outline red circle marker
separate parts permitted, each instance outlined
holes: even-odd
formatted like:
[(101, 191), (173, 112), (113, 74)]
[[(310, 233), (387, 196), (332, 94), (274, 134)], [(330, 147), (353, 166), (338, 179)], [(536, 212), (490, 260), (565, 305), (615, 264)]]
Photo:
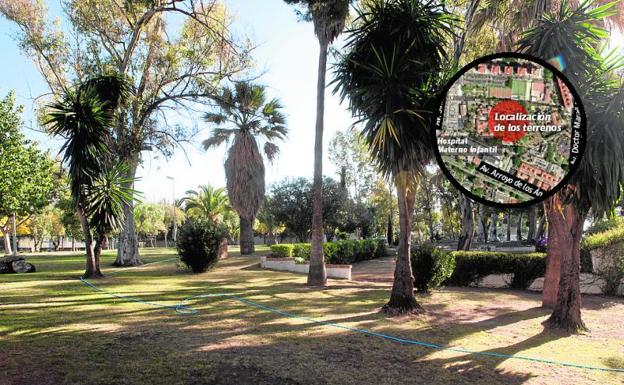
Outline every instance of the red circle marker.
[[(490, 110), (488, 118), (488, 124), (489, 130), (495, 137), (507, 142), (515, 142), (522, 138), (526, 133), (526, 126), (530, 123), (526, 120), (522, 119), (506, 119), (511, 115), (521, 114), (526, 115), (527, 111), (520, 103), (510, 100), (505, 100), (497, 104)], [(514, 129), (510, 130), (511, 125)]]

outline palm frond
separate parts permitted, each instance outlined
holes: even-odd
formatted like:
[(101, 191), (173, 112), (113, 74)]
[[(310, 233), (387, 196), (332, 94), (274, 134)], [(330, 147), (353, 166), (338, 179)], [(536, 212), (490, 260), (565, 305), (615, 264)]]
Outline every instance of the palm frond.
[(279, 153), (279, 147), (275, 144), (271, 142), (266, 142), (264, 146), (264, 151), (266, 156), (270, 163), (273, 163)]

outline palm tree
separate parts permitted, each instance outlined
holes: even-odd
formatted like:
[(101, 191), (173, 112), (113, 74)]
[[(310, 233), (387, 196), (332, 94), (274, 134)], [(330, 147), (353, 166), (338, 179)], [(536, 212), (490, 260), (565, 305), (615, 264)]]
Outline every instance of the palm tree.
[[(568, 186), (547, 200), (545, 208), (549, 223), (548, 265), (545, 283), (544, 303), (554, 307), (553, 313), (547, 321), (547, 325), (574, 333), (587, 329), (581, 318), (580, 271), (580, 246), (583, 224), (590, 210), (596, 216), (610, 215), (621, 194), (624, 181), (624, 160), (620, 154), (624, 145), (624, 127), (622, 118), (624, 113), (624, 90), (614, 70), (622, 60), (621, 56), (613, 55), (607, 60), (603, 59), (597, 50), (609, 35), (606, 31), (598, 27), (606, 18), (613, 15), (614, 3), (596, 8), (593, 1), (584, 1), (575, 10), (564, 1), (557, 14), (547, 16), (534, 28), (527, 33), (519, 45), (521, 51), (545, 59), (561, 55), (566, 59), (567, 65), (563, 72), (579, 92), (587, 114), (587, 143), (583, 159)], [(547, 298), (546, 281), (553, 281), (556, 289), (550, 291), (551, 298)], [(554, 262), (559, 262), (558, 270), (553, 271)]]
[(226, 213), (232, 210), (226, 193), (225, 188), (215, 188), (209, 185), (203, 185), (199, 187), (199, 191), (195, 190), (190, 190), (186, 192), (187, 196), (181, 199), (181, 204), (184, 204), (184, 208), (187, 215), (202, 218), (206, 218), (214, 222), (221, 222)]
[[(124, 165), (114, 163), (110, 150), (110, 133), (116, 109), (120, 102), (128, 93), (128, 87), (124, 79), (116, 75), (107, 75), (93, 78), (64, 93), (59, 100), (49, 105), (46, 117), (45, 124), (52, 135), (64, 137), (65, 141), (61, 149), (63, 160), (67, 164), (72, 198), (83, 230), (87, 257), (84, 278), (95, 278), (102, 277), (99, 260), (102, 244), (108, 234), (117, 229), (123, 218), (123, 206), (133, 199), (134, 191), (124, 185), (130, 181), (123, 176)], [(95, 231), (96, 238), (94, 243), (93, 231)]]
[(418, 176), (432, 157), (431, 124), (431, 113), (435, 108), (435, 89), (445, 64), (449, 59), (445, 50), (451, 33), (450, 25), (454, 20), (442, 5), (432, 2), (424, 3), (417, 0), (371, 0), (358, 10), (353, 29), (348, 32), (345, 54), (335, 68), (335, 92), (339, 92), (341, 99), (349, 99), (349, 108), (362, 125), (362, 133), (380, 170), (395, 183), (397, 190), (399, 214), (399, 237), (398, 254), (391, 297), (384, 310), (390, 313), (418, 312), (421, 308), (413, 294), (413, 277), (410, 262), (410, 255), (412, 219), (418, 182)]
[(288, 131), (285, 116), (281, 113), (282, 106), (278, 99), (273, 99), (267, 102), (264, 87), (247, 82), (237, 82), (232, 89), (225, 86), (214, 99), (217, 106), (216, 111), (205, 114), (205, 120), (215, 126), (209, 138), (202, 143), (205, 149), (216, 147), (231, 140), (225, 165), (227, 191), (231, 205), (239, 215), (240, 223), (240, 236), (241, 254), (254, 254), (253, 223), (264, 198), (265, 192), (265, 170), (257, 139), (261, 138), (265, 141), (263, 150), (270, 163), (276, 158), (280, 148), (274, 142), (286, 139)]
[(327, 278), (323, 254), (323, 247), (322, 182), (322, 166), (324, 119), (324, 106), (326, 82), (326, 71), (328, 47), (343, 31), (349, 11), (350, 0), (285, 0), (286, 3), (302, 7), (297, 11), (304, 19), (313, 22), (315, 31), (320, 47), (317, 84), (317, 102), (315, 135), (314, 160), (313, 195), (312, 199), (313, 207), (311, 239), (311, 249), (310, 266), (308, 278), (308, 285), (319, 286), (326, 286)]

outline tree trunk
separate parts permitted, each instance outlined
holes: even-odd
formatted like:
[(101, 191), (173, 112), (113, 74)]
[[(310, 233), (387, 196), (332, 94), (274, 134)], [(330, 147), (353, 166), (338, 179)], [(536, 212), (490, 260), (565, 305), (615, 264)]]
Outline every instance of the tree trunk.
[(3, 238), (4, 244), (3, 242), (4, 248), (4, 254), (9, 255), (13, 254), (11, 246), (11, 241), (9, 231), (8, 229), (2, 229), (3, 233)]
[(523, 216), (523, 212), (521, 211), (519, 211), (518, 216), (518, 222), (516, 230), (516, 235), (517, 241), (521, 241), (522, 239), (522, 232)]
[(457, 249), (460, 250), (470, 250), (473, 241), (474, 235), (474, 216), (471, 202), (469, 198), (460, 193), (459, 197), (462, 222), (461, 223), (461, 232), (459, 237)]
[(534, 206), (529, 209), (528, 216), (528, 227), (527, 240), (531, 241), (531, 242), (535, 240), (536, 239), (537, 217), (537, 206)]
[(311, 252), (309, 272), (307, 283), (312, 286), (325, 286), (327, 282), (327, 276), (323, 253), (323, 227), (322, 204), (322, 160), (323, 146), (324, 112), (325, 82), (328, 44), (323, 38), (319, 38), (320, 48), (318, 71), (317, 96), (317, 103), (315, 135), (314, 160), (314, 171), (312, 203), (313, 209), (311, 239)]
[(102, 234), (100, 234), (95, 244), (93, 255), (94, 253), (95, 267), (95, 271), (97, 276), (99, 277), (103, 277), (105, 276), (101, 273), (100, 266), (100, 259), (102, 250), (104, 245), (106, 241), (106, 235)]
[(253, 221), (239, 216), (240, 222), (240, 251), (241, 255), (249, 255), (255, 253), (254, 236), (253, 227), (252, 225)]
[(414, 296), (414, 278), (412, 272), (410, 257), (412, 220), (415, 200), (415, 191), (409, 189), (401, 182), (397, 182), (397, 192), (399, 212), (399, 242), (397, 251), (396, 268), (395, 266), (393, 285), (389, 302), (381, 309), (385, 313), (395, 315), (395, 314), (416, 313), (424, 311)]
[(581, 318), (580, 268), (580, 248), (583, 224), (585, 220), (585, 214), (578, 211), (572, 203), (565, 203), (556, 195), (548, 201), (547, 205), (551, 206), (548, 211), (550, 228), (549, 235), (557, 240), (552, 246), (557, 248), (561, 259), (560, 273), (558, 289), (554, 311), (546, 323), (550, 328), (562, 329), (570, 333), (575, 333), (588, 330)]
[(86, 258), (86, 265), (85, 272), (83, 275), (83, 279), (99, 278), (103, 276), (99, 269), (96, 259), (94, 248), (93, 241), (86, 216), (82, 206), (78, 205), (77, 210), (77, 214), (82, 227), (85, 246)]
[(544, 236), (546, 229), (547, 221), (547, 217), (546, 213), (541, 210), (540, 209), (539, 217), (540, 217), (538, 226), (537, 227), (535, 238), (538, 239), (542, 238)]
[[(547, 248), (546, 267), (542, 295), (542, 307), (549, 308), (554, 308), (556, 303), (559, 283), (561, 264), (561, 249), (559, 246), (559, 240), (552, 232), (552, 226), (548, 226), (548, 243)], [(555, 215), (557, 214), (548, 212), (554, 209), (553, 204), (547, 204), (547, 216)], [(558, 197), (554, 196), (548, 199), (553, 200)]]
[[(117, 257), (113, 264), (115, 266), (137, 266), (142, 264), (140, 257), (134, 215), (134, 202), (130, 202), (124, 204), (124, 223), (118, 238)], [(138, 159), (133, 159), (127, 176), (134, 180), (138, 163)], [(134, 182), (131, 182), (127, 187), (133, 187)]]
[(511, 211), (508, 210), (506, 214), (507, 226), (507, 230), (506, 239), (508, 242), (511, 241)]
[(392, 212), (391, 212), (388, 217), (387, 230), (387, 239), (388, 245), (390, 248), (393, 244), (393, 221)]
[(491, 216), (491, 221), (489, 235), (489, 240), (494, 241), (494, 242), (498, 241), (497, 227), (498, 225), (498, 212), (494, 211), (492, 211)]

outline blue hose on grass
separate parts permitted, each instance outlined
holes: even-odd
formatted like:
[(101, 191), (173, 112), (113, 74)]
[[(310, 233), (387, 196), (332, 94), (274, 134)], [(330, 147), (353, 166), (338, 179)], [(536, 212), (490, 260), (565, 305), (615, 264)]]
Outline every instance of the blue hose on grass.
[[(429, 343), (416, 340), (402, 338), (369, 330), (350, 327), (333, 322), (319, 320), (280, 310), (245, 298), (240, 296), (227, 293), (218, 293), (193, 295), (185, 298), (176, 305), (165, 305), (143, 300), (139, 298), (109, 292), (80, 277), (82, 283), (94, 290), (128, 302), (138, 303), (158, 308), (173, 310), (179, 315), (190, 316), (199, 314), (198, 310), (186, 304), (191, 300), (205, 298), (224, 298), (239, 302), (258, 309), (290, 318), (301, 320), (314, 324), (322, 325), (379, 338), (398, 343), (467, 354), (507, 359), (514, 359), (540, 363), (550, 365), (568, 367), (598, 371), (624, 373), (624, 368), (613, 368), (599, 367), (568, 362), (500, 353), (477, 351)], [(174, 258), (145, 264), (140, 267), (158, 263), (162, 263), (178, 259)], [(109, 275), (121, 272), (128, 269), (114, 272)]]

